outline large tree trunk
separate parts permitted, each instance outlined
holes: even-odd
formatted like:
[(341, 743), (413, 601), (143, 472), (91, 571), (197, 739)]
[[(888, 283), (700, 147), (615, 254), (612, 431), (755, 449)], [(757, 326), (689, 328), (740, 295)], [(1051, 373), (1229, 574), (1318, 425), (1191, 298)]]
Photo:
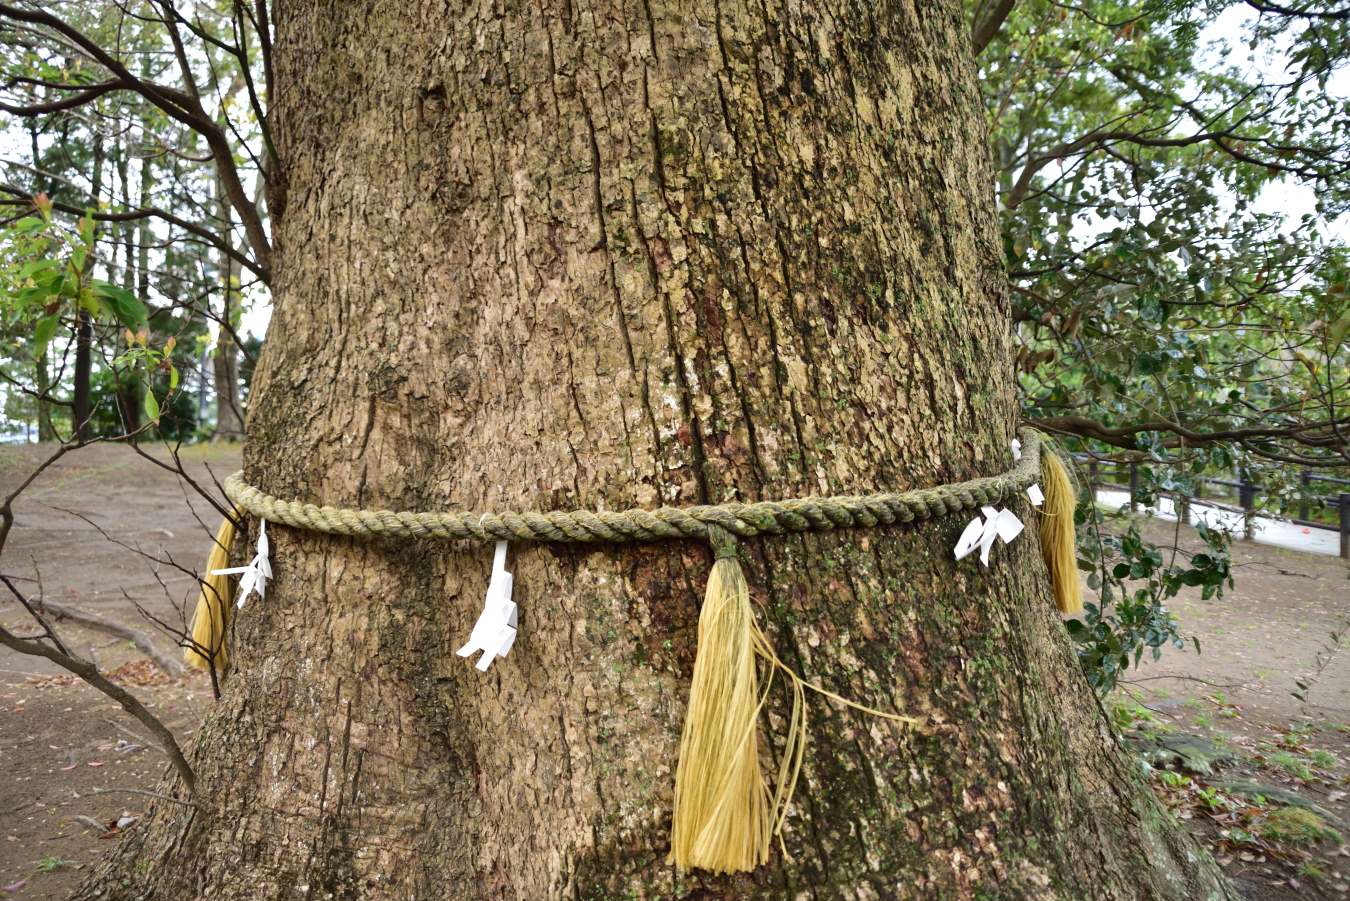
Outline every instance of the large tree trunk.
[[(341, 505), (419, 509), (615, 508), (928, 486), (1006, 470), (1016, 416), (1005, 289), (979, 101), (960, 4), (787, 4), (543, 1), (507, 11), (412, 0), (336, 4), (293, 0), (278, 7), (275, 130), (286, 189), (271, 199), (277, 227), (276, 310), (250, 406), (246, 477), (273, 494)], [(530, 899), (669, 898), (1181, 899), (1229, 897), (1213, 863), (1160, 808), (1116, 745), (1055, 616), (1033, 535), (998, 550), (990, 569), (951, 560), (961, 521), (757, 540), (745, 546), (753, 598), (778, 653), (806, 676), (862, 703), (928, 716), (932, 731), (917, 735), (823, 701), (812, 701), (808, 756), (781, 854), (749, 876), (681, 874), (665, 864), (675, 759), (709, 554), (704, 544), (512, 546), (521, 635), (510, 655), (483, 675), (455, 655), (480, 609), (492, 550), (469, 544), (353, 541), (273, 527), (275, 583), (239, 617), (236, 669), (197, 738), (198, 811), (166, 804), (85, 892), (120, 897)], [(767, 750), (779, 747), (787, 697), (780, 683), (771, 697)]]

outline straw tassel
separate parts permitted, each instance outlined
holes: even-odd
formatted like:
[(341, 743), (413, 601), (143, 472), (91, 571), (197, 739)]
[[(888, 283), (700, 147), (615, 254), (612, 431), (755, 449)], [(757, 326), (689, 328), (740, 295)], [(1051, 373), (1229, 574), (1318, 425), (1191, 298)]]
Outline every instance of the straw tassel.
[[(229, 623), (230, 595), (229, 575), (212, 573), (227, 568), (229, 563), (229, 548), (234, 538), (236, 518), (242, 514), (242, 510), (236, 506), (224, 519), (215, 536), (214, 543), (201, 579), (202, 584), (193, 619), (191, 637), (194, 644), (184, 649), (184, 660), (190, 666), (208, 672), (213, 662), (217, 673), (224, 673), (228, 667), (226, 636)], [(199, 652), (197, 647), (209, 649), (211, 659)]]
[(746, 581), (737, 559), (735, 539), (719, 527), (708, 528), (716, 557), (709, 579), (699, 622), (698, 646), (677, 766), (669, 862), (681, 869), (699, 868), (717, 872), (747, 871), (767, 861), (774, 824), (769, 791), (759, 763), (757, 718), (765, 699), (758, 686), (757, 657), (763, 639), (755, 623)]
[(1077, 500), (1075, 486), (1063, 461), (1047, 447), (1043, 447), (1041, 455), (1041, 480), (1045, 499), (1041, 509), (1040, 541), (1043, 557), (1050, 575), (1056, 604), (1061, 613), (1073, 615), (1083, 612), (1082, 594), (1077, 565), (1074, 516)]

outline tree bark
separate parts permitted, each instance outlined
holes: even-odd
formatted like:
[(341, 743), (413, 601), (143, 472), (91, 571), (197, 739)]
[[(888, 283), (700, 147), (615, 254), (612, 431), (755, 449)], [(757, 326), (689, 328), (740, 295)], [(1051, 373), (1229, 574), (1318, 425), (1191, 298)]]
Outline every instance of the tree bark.
[[(339, 5), (295, 0), (277, 7), (275, 131), (285, 190), (274, 195), (277, 306), (250, 400), (245, 475), (271, 494), (338, 505), (412, 509), (606, 509), (922, 487), (1006, 470), (1016, 420), (1009, 309), (968, 31), (958, 3), (747, 4), (714, 0), (618, 4), (543, 0), (508, 12), (411, 0)], [(809, 751), (781, 852), (751, 875), (680, 874), (665, 864), (675, 760), (710, 552), (698, 542), (638, 546), (512, 545), (520, 639), (485, 675), (454, 655), (481, 608), (492, 549), (464, 544), (356, 541), (270, 528), (276, 582), (238, 617), (235, 670), (197, 737), (197, 811), (164, 804), (86, 887), (81, 897), (580, 899), (623, 898), (1228, 899), (1218, 868), (1161, 808), (1117, 745), (1056, 618), (1033, 532), (996, 552), (991, 567), (952, 562), (951, 545), (965, 523), (945, 519), (918, 525), (748, 541), (743, 554), (760, 620), (780, 655), (805, 676), (861, 703), (927, 716), (931, 731), (912, 734), (825, 701), (811, 700)], [(780, 747), (788, 694), (780, 682), (770, 694), (765, 754)]]
[[(220, 325), (213, 354), (213, 384), (216, 403), (216, 423), (211, 440), (240, 441), (244, 436), (244, 417), (239, 388), (238, 349), (225, 324), (233, 324), (242, 271), (240, 263), (222, 251), (218, 264), (222, 302)], [(221, 237), (227, 245), (232, 245), (233, 235), (231, 205), (222, 179), (217, 176), (216, 185), (218, 214), (221, 222)], [(241, 87), (237, 84), (231, 87), (230, 94), (236, 94)]]
[(48, 356), (45, 352), (36, 358), (34, 368), (37, 395), (35, 403), (38, 437), (39, 443), (55, 442), (60, 440), (52, 418), (52, 407), (51, 394), (55, 387), (52, 383), (49, 368)]
[[(72, 429), (74, 436), (80, 440), (87, 440), (91, 437), (90, 420), (92, 413), (92, 385), (93, 317), (86, 310), (78, 309), (76, 313), (76, 334), (72, 394)], [(96, 135), (94, 142), (90, 197), (96, 202), (101, 201), (103, 168), (105, 159), (102, 135)], [(85, 264), (86, 273), (92, 273), (96, 256), (90, 252)]]

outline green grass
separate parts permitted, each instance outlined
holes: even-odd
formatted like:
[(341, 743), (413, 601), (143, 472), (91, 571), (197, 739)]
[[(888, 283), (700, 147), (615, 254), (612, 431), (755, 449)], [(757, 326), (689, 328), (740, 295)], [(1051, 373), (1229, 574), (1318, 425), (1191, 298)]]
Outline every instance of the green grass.
[(1300, 864), (1297, 872), (1299, 877), (1312, 880), (1320, 880), (1325, 877), (1326, 872), (1320, 864), (1313, 860), (1309, 859), (1304, 861)]
[(78, 866), (77, 862), (64, 859), (58, 856), (49, 856), (41, 859), (37, 865), (37, 870), (41, 872), (48, 873), (53, 872), (70, 867)]
[(1315, 777), (1311, 769), (1306, 763), (1293, 753), (1288, 751), (1279, 751), (1271, 754), (1266, 758), (1267, 764), (1280, 769), (1292, 776), (1303, 781), (1310, 781)]
[(1335, 766), (1339, 759), (1331, 752), (1321, 749), (1315, 749), (1309, 752), (1308, 757), (1313, 765), (1322, 769), (1329, 769)]
[(1106, 699), (1106, 705), (1112, 721), (1118, 731), (1125, 732), (1136, 726), (1155, 726), (1160, 724), (1160, 720), (1152, 711), (1130, 698), (1112, 695)]
[(1268, 840), (1297, 845), (1309, 845), (1324, 841), (1341, 842), (1340, 833), (1329, 826), (1323, 818), (1313, 811), (1300, 807), (1284, 806), (1273, 809), (1260, 818), (1256, 828), (1259, 835)]
[(1189, 776), (1170, 770), (1155, 770), (1156, 777), (1167, 787), (1176, 789), (1189, 785), (1192, 781)]

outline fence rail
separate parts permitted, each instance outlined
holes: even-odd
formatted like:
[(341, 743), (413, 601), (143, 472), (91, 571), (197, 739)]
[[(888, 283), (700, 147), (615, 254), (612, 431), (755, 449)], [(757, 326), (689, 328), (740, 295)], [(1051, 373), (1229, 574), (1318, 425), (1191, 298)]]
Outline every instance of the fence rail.
[[(1306, 527), (1338, 532), (1340, 557), (1350, 560), (1350, 480), (1326, 476), (1305, 470), (1300, 475), (1300, 484), (1306, 488), (1316, 482), (1340, 486), (1343, 490), (1329, 498), (1313, 499), (1303, 495), (1298, 502), (1298, 516), (1289, 518), (1291, 522)], [(1178, 518), (1189, 524), (1192, 501), (1201, 501), (1206, 505), (1241, 513), (1244, 521), (1244, 537), (1250, 540), (1254, 534), (1254, 520), (1260, 487), (1252, 482), (1199, 476), (1196, 483), (1226, 487), (1236, 490), (1239, 499), (1236, 506), (1216, 499), (1204, 498), (1199, 490), (1194, 496), (1172, 491), (1156, 492), (1174, 499)], [(1121, 464), (1109, 461), (1100, 461), (1085, 455), (1074, 455), (1080, 463), (1086, 463), (1091, 487), (1125, 488), (1129, 491), (1131, 513), (1140, 509), (1141, 482), (1138, 463)], [(1313, 505), (1337, 510), (1337, 524), (1331, 525), (1310, 519)], [(1102, 468), (1127, 469), (1127, 482), (1106, 481), (1099, 477)]]

